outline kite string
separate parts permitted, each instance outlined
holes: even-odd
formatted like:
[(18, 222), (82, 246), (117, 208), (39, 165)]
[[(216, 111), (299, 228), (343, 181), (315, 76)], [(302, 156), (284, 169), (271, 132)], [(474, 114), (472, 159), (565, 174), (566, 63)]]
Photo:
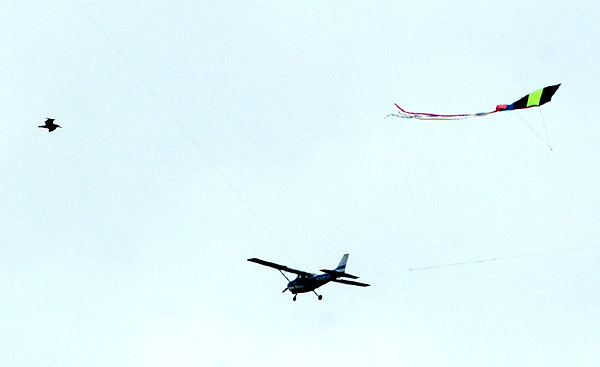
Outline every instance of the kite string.
[[(580, 214), (579, 206), (576, 201), (573, 192), (567, 184), (565, 178), (564, 171), (560, 162), (558, 155), (554, 154), (554, 162), (556, 166), (564, 191), (566, 191), (571, 204), (576, 215)], [(576, 220), (577, 224), (578, 222), (582, 228), (582, 230), (586, 237), (588, 243), (593, 243), (592, 237), (587, 226), (582, 223), (582, 221)]]
[(410, 271), (414, 271), (427, 270), (437, 268), (448, 267), (465, 265), (470, 264), (480, 263), (494, 261), (499, 260), (496, 258), (492, 258), (488, 259), (485, 259), (470, 261), (461, 262), (446, 264), (435, 265), (408, 269)]
[(539, 110), (543, 126), (545, 131), (546, 137), (550, 147), (550, 150), (553, 150), (552, 145), (548, 132), (545, 122), (545, 121), (542, 110), (541, 108), (537, 109)]
[(533, 131), (536, 136), (547, 146), (548, 146), (551, 151), (553, 150), (552, 146), (545, 140), (544, 139), (530, 124), (520, 115), (519, 111), (515, 111), (516, 113), (519, 117), (526, 125), (532, 131)]
[(95, 19), (84, 7), (78, 0), (74, 0), (83, 13), (88, 17), (112, 47), (120, 56), (123, 60), (134, 73), (151, 95), (161, 106), (168, 114), (170, 118), (176, 125), (188, 138), (209, 165), (219, 176), (234, 195), (246, 208), (267, 234), (280, 248), (288, 258), (292, 258), (288, 252), (279, 242), (266, 225), (260, 218), (257, 213), (243, 197), (223, 172), (202, 149), (194, 137), (177, 118), (168, 106), (162, 100), (146, 80), (142, 76), (137, 69)]
[(493, 258), (461, 262), (447, 264), (443, 264), (421, 267), (407, 269), (410, 271), (414, 271), (427, 270), (431, 269), (465, 265), (481, 263), (485, 262), (510, 260), (528, 257), (534, 257), (558, 253), (565, 252), (570, 252), (583, 250), (585, 249), (600, 248), (600, 245), (590, 245), (586, 246), (582, 246), (571, 248), (564, 248), (560, 249), (548, 250), (537, 252), (515, 255)]

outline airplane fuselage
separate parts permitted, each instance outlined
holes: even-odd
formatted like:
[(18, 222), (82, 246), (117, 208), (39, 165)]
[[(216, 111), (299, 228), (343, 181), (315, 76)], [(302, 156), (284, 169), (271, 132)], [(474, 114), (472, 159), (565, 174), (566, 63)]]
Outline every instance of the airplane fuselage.
[(293, 294), (311, 292), (318, 288), (335, 279), (332, 275), (328, 274), (321, 274), (317, 275), (312, 273), (310, 277), (300, 277), (293, 280), (288, 283), (287, 287)]

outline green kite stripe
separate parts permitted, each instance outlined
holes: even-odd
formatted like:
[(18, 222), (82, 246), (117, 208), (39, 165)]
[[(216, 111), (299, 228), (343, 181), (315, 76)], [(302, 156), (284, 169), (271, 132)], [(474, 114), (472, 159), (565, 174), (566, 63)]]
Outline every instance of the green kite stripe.
[(527, 105), (526, 107), (539, 106), (541, 97), (543, 92), (544, 88), (537, 90), (529, 94), (528, 98)]

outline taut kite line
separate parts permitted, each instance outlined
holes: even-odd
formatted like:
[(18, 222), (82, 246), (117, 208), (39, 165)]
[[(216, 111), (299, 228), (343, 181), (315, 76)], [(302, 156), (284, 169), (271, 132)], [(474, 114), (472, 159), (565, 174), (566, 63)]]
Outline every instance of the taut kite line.
[(558, 84), (539, 89), (523, 97), (510, 105), (503, 104), (497, 105), (495, 111), (465, 114), (439, 114), (420, 112), (410, 112), (403, 109), (397, 104), (395, 104), (400, 111), (396, 113), (387, 115), (386, 117), (392, 116), (402, 118), (412, 118), (422, 120), (458, 120), (489, 115), (497, 112), (514, 110), (540, 106), (550, 101), (552, 97), (560, 86), (562, 84)]

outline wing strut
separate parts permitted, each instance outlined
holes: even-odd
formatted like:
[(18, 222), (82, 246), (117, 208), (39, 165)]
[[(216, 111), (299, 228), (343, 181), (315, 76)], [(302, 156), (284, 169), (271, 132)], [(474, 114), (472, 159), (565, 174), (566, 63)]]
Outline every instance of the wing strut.
[[(282, 270), (278, 269), (280, 272), (288, 282), (289, 284), (289, 278), (284, 274)], [(282, 293), (286, 293), (284, 292), (289, 289), (287, 286), (286, 287), (282, 292)]]
[(290, 281), (288, 277), (284, 274), (282, 270), (278, 269), (282, 275), (283, 276), (285, 277), (288, 282)]

